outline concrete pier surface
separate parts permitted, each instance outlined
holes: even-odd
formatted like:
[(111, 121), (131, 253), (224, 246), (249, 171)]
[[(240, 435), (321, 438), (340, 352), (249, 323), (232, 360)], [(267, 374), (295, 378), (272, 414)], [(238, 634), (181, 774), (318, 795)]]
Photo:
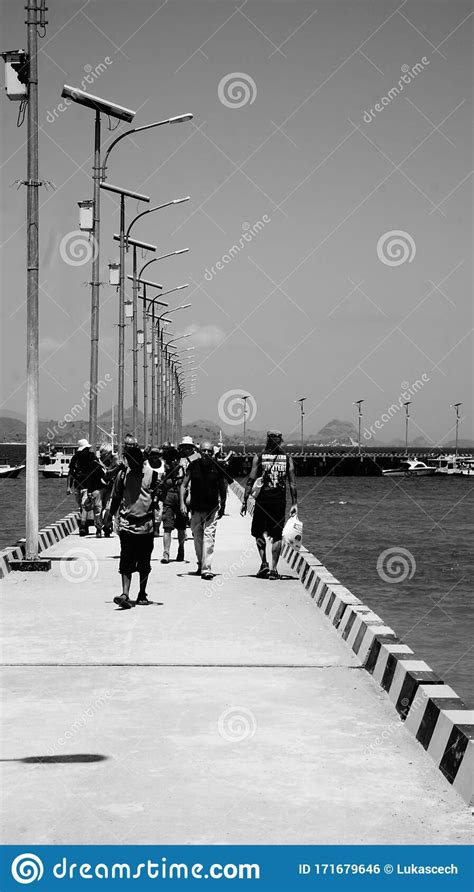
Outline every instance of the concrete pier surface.
[(259, 559), (249, 532), (250, 518), (240, 518), (238, 497), (229, 491), (227, 514), (218, 524), (212, 583), (190, 574), (197, 568), (192, 540), (186, 542), (186, 562), (161, 565), (162, 539), (156, 539), (148, 591), (155, 604), (120, 612), (111, 599), (121, 591), (118, 569), (119, 540), (71, 535), (47, 550), (53, 566), (50, 573), (12, 573), (0, 583), (2, 694), (1, 766), (3, 843), (54, 844), (247, 844), (470, 844), (472, 813), (400, 720), (388, 698), (283, 561), (279, 570), (288, 577), (278, 582), (255, 579)]

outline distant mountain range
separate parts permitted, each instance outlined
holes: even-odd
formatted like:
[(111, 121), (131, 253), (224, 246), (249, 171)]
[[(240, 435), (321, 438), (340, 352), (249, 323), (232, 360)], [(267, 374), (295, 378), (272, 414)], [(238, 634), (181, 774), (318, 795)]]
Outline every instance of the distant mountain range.
[[(358, 433), (356, 426), (351, 422), (337, 419), (333, 419), (316, 433), (305, 434), (305, 444), (320, 446), (346, 446), (357, 445)], [(39, 423), (39, 439), (42, 444), (75, 443), (79, 438), (88, 436), (88, 419), (83, 419), (68, 422), (42, 419)], [(16, 412), (4, 410), (0, 420), (0, 443), (24, 443), (26, 434), (25, 418)], [(210, 419), (200, 419), (183, 425), (183, 435), (191, 436), (196, 443), (207, 439), (217, 443), (220, 435), (220, 425)], [(107, 434), (111, 431), (112, 414), (109, 410), (98, 417), (98, 425), (104, 430), (99, 432), (99, 442), (108, 440)], [(248, 446), (262, 445), (266, 439), (266, 432), (248, 428), (246, 432), (246, 442)], [(229, 447), (240, 446), (243, 441), (243, 427), (239, 426), (234, 433), (223, 432), (225, 445)], [(373, 439), (369, 441), (362, 440), (362, 446), (384, 446), (404, 447), (404, 440), (397, 439), (388, 444)], [(432, 445), (424, 437), (418, 437), (408, 443), (411, 448), (427, 449)], [(285, 438), (286, 445), (298, 446), (300, 442), (299, 431), (294, 431)], [(124, 423), (125, 434), (132, 429), (132, 407), (125, 410)], [(459, 439), (459, 449), (474, 449), (474, 441), (466, 439)], [(138, 410), (138, 438), (143, 441), (143, 413)], [(454, 441), (443, 445), (444, 450), (454, 450)], [(115, 429), (117, 422), (117, 409), (115, 409)]]

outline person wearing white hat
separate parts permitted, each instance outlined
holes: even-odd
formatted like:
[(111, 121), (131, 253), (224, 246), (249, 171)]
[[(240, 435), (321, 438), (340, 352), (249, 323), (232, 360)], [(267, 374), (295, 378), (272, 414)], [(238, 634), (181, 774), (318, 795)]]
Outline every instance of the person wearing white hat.
[(180, 456), (180, 464), (183, 469), (183, 472), (186, 473), (190, 463), (195, 460), (200, 458), (200, 453), (191, 436), (183, 436), (180, 443), (177, 448)]

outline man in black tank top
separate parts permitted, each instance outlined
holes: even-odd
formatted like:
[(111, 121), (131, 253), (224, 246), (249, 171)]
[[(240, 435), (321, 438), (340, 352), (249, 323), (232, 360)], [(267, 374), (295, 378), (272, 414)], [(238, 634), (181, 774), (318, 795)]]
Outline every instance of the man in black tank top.
[[(251, 534), (255, 539), (261, 562), (257, 577), (261, 578), (278, 579), (277, 565), (281, 552), (283, 527), (285, 523), (286, 507), (286, 486), (288, 481), (292, 505), (290, 515), (297, 513), (297, 494), (294, 467), (292, 458), (284, 453), (281, 445), (283, 437), (280, 431), (270, 429), (267, 433), (267, 442), (263, 453), (254, 457), (251, 471), (245, 488), (241, 512), (242, 516), (246, 514), (248, 498), (256, 481), (261, 483), (260, 491), (255, 498), (255, 505), (251, 529)], [(267, 560), (265, 534), (272, 539), (272, 567), (270, 568)]]

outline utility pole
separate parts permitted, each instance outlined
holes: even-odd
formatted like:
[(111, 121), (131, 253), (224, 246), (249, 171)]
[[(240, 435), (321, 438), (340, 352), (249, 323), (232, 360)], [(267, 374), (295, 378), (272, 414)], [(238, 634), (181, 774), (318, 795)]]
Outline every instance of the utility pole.
[(410, 418), (409, 411), (409, 406), (411, 403), (411, 401), (408, 401), (403, 404), (405, 408), (405, 455), (408, 455), (408, 434), (409, 416)]
[(304, 403), (307, 399), (305, 396), (304, 398), (300, 398), (296, 400), (300, 405), (300, 409), (301, 413), (300, 418), (300, 427), (301, 449), (301, 453), (303, 457), (304, 451), (304, 418), (305, 414), (304, 407)]
[(100, 111), (96, 110), (95, 118), (94, 157), (93, 176), (93, 218), (92, 241), (93, 253), (92, 262), (91, 301), (91, 339), (90, 372), (89, 414), (89, 440), (95, 452), (97, 445), (97, 402), (99, 326), (100, 280), (100, 190), (101, 168), (101, 126)]
[(39, 515), (38, 492), (38, 463), (39, 441), (38, 428), (39, 406), (39, 203), (38, 189), (41, 184), (39, 178), (38, 113), (38, 32), (44, 37), (46, 23), (46, 5), (40, 0), (26, 0), (27, 50), (6, 51), (2, 53), (6, 66), (6, 91), (9, 99), (21, 102), (18, 123), (22, 123), (26, 104), (27, 132), (27, 175), (22, 184), (27, 186), (27, 216), (26, 220), (27, 260), (26, 304), (27, 310), (26, 337), (26, 462), (25, 559), (10, 562), (11, 570), (50, 570), (51, 560), (40, 560), (38, 552)]
[(459, 428), (460, 412), (460, 408), (463, 402), (459, 402), (452, 405), (455, 410), (456, 414), (456, 422), (455, 445), (455, 456), (457, 459), (458, 453), (458, 434)]
[(361, 451), (361, 432), (362, 414), (362, 410), (361, 406), (365, 399), (361, 399), (354, 402), (354, 403), (358, 408), (358, 453), (360, 457)]
[(39, 180), (38, 123), (38, 75), (37, 42), (38, 15), (37, 0), (27, 0), (27, 48), (29, 63), (27, 115), (27, 316), (27, 390), (26, 425), (26, 560), (38, 560), (39, 507), (38, 502), (38, 465), (39, 443), (38, 423), (39, 409), (39, 317), (38, 294), (39, 266), (39, 202), (38, 198)]
[(243, 413), (243, 454), (246, 455), (246, 429), (247, 407), (247, 400), (249, 399), (249, 395), (244, 395), (240, 397), (243, 401), (244, 406)]

